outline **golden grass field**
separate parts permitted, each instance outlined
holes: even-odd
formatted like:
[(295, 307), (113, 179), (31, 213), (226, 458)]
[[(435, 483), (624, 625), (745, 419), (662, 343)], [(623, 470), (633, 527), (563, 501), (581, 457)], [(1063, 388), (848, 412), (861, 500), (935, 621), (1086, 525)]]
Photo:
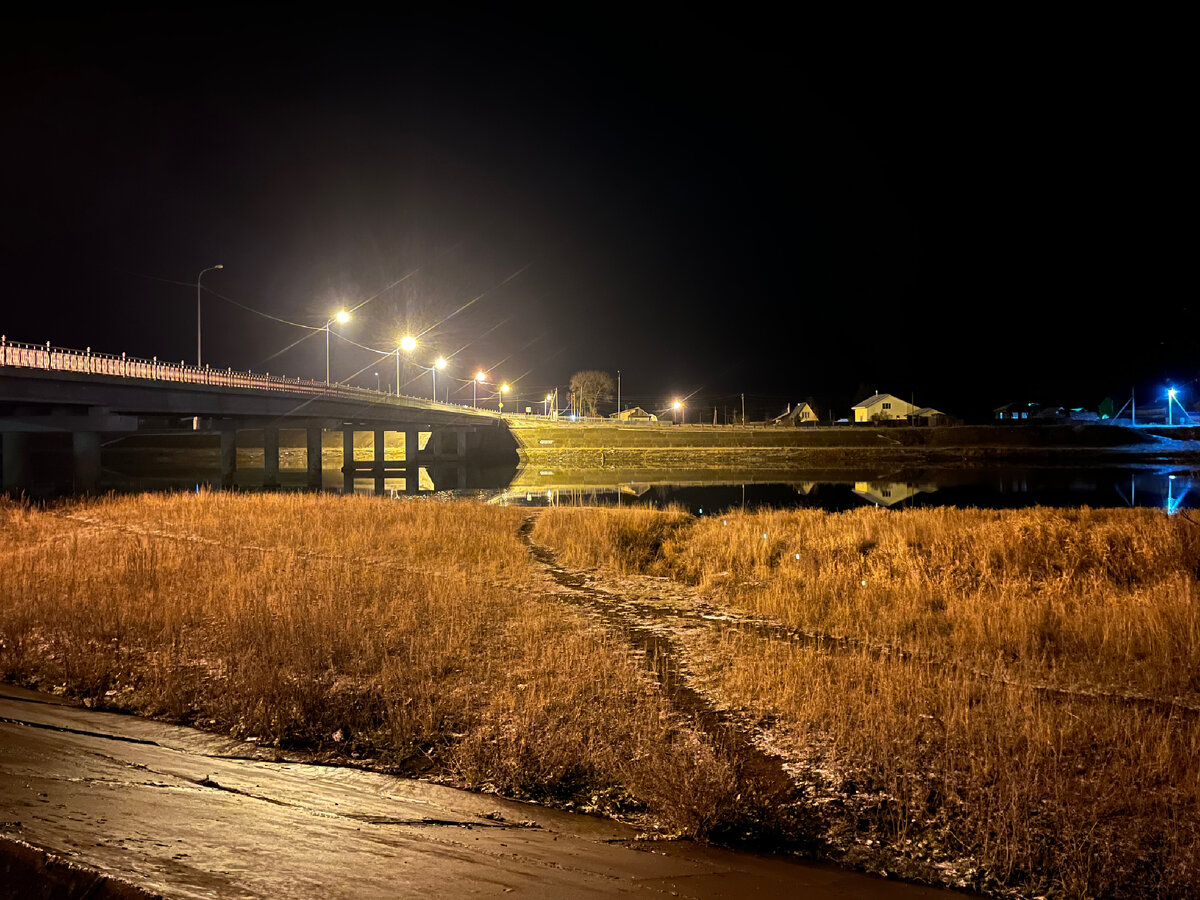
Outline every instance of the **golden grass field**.
[[(1022, 896), (1195, 896), (1200, 875), (1200, 524), (1151, 510), (888, 510), (762, 512), (695, 519), (685, 513), (627, 509), (550, 509), (539, 513), (532, 538), (555, 551), (560, 562), (621, 590), (668, 585), (766, 629), (713, 620), (678, 639), (689, 681), (773, 748), (810, 799), (830, 857), (862, 865), (866, 849), (946, 863), (949, 881)], [(530, 512), (469, 502), (394, 501), (355, 496), (199, 493), (78, 500), (43, 508), (0, 501), (0, 676), (100, 705), (186, 722), (281, 748), (632, 819), (659, 830), (698, 837), (729, 836), (765, 814), (736, 757), (672, 706), (639, 659), (596, 621), (549, 595), (519, 531)]]
[(627, 651), (573, 612), (528, 595), (528, 555), (515, 536), (521, 513), (472, 503), (397, 503), (362, 497), (200, 493), (80, 501), (43, 511), (11, 503), (0, 506), (0, 674), (10, 680), (64, 692), (94, 706), (123, 709), (400, 772), (435, 774), (463, 785), (580, 808), (642, 816), (671, 831), (699, 835), (732, 803), (738, 788), (719, 752), (678, 720)]
[(785, 754), (847, 812), (834, 827), (868, 830), (901, 851), (922, 845), (975, 862), (1002, 886), (1065, 896), (1197, 896), (1200, 873), (1200, 524), (1152, 510), (973, 510), (951, 509), (762, 512), (695, 519), (679, 511), (551, 509), (539, 518), (535, 535), (573, 566), (649, 574), (685, 583), (728, 606), (792, 628), (792, 640), (731, 627), (713, 630), (692, 668), (716, 701), (769, 724)]

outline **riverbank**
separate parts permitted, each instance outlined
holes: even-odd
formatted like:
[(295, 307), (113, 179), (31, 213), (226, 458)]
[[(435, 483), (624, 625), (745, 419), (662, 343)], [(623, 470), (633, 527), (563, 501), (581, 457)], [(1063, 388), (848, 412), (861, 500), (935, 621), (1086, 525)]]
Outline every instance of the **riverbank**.
[(1200, 464), (1200, 441), (1195, 429), (1093, 425), (900, 427), (858, 426), (820, 427), (752, 427), (654, 424), (636, 425), (532, 421), (515, 418), (506, 420), (516, 440), (521, 461), (527, 467), (656, 469), (685, 468), (835, 468), (887, 464), (919, 466), (1046, 462), (1094, 465), (1135, 459)]
[(645, 834), (801, 852), (870, 871), (1013, 896), (1185, 896), (1200, 874), (1200, 589), (1200, 537), (1192, 521), (1147, 510), (942, 510), (738, 513), (699, 519), (677, 512), (599, 509), (529, 511), (464, 502), (397, 502), (358, 497), (200, 493), (78, 500), (51, 507), (0, 505), (0, 676), (91, 706), (150, 715), (246, 740), (269, 752), (399, 773), (621, 819)]

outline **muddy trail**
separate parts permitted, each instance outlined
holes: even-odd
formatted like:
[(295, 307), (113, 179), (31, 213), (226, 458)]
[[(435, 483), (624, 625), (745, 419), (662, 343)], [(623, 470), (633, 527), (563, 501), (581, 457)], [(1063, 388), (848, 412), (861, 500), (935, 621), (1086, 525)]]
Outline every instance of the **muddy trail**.
[[(1200, 706), (1181, 698), (1166, 698), (1093, 686), (1066, 685), (1012, 678), (959, 660), (935, 657), (897, 645), (870, 642), (854, 637), (807, 630), (709, 603), (691, 589), (658, 576), (637, 576), (638, 590), (626, 590), (622, 580), (605, 579), (605, 587), (598, 587), (589, 572), (565, 569), (551, 550), (532, 539), (536, 515), (528, 518), (517, 533), (532, 556), (563, 590), (561, 599), (587, 607), (651, 658), (663, 655), (663, 686), (682, 711), (692, 714), (694, 692), (682, 685), (678, 698), (670, 686), (687, 667), (680, 664), (681, 653), (671, 636), (703, 630), (731, 630), (771, 641), (812, 648), (819, 653), (865, 653), (876, 659), (887, 657), (937, 670), (961, 672), (969, 677), (1056, 699), (1135, 707), (1163, 715), (1200, 716)], [(717, 729), (731, 729), (731, 719), (723, 714), (717, 716)], [(710, 703), (697, 694), (695, 700), (705, 709), (713, 709)], [(644, 590), (647, 583), (654, 589), (648, 595)]]
[(780, 759), (761, 750), (734, 718), (688, 684), (685, 657), (671, 631), (685, 622), (707, 628), (714, 623), (657, 608), (646, 602), (631, 601), (595, 587), (585, 573), (569, 571), (560, 564), (552, 550), (533, 541), (532, 532), (537, 517), (529, 517), (518, 532), (533, 558), (557, 587), (552, 599), (581, 608), (634, 649), (644, 668), (660, 686), (674, 708), (711, 741), (714, 748), (732, 764), (737, 775), (745, 816), (725, 831), (712, 836), (723, 843), (769, 850), (811, 853), (822, 849), (824, 828), (806, 791), (787, 774)]

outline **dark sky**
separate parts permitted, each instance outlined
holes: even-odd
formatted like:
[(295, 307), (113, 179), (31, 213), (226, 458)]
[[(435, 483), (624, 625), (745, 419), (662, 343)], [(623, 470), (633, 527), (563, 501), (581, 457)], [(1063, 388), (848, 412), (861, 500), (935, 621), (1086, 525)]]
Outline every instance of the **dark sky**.
[[(389, 348), (403, 331), (424, 332), (420, 357), (457, 352), (443, 385), (483, 367), (537, 400), (580, 368), (621, 369), (623, 400), (655, 408), (686, 394), (694, 407), (733, 407), (745, 391), (752, 416), (809, 396), (838, 414), (874, 387), (975, 420), (1010, 399), (1094, 406), (1137, 385), (1141, 404), (1169, 380), (1198, 392), (1193, 279), (1186, 254), (1194, 240), (1194, 66), (1186, 66), (1181, 27), (1168, 21), (851, 18), (836, 24), (777, 19), (761, 10), (704, 20), (693, 7), (657, 12), (591, 6), (548, 18), (530, 11), (317, 19), (238, 11), (22, 22), (2, 39), (3, 300), (0, 327), (10, 338), (177, 360), (195, 358), (195, 276), (220, 262), (203, 283), (226, 298), (291, 322), (320, 326), (338, 306), (360, 307), (343, 333), (362, 345)], [(324, 375), (324, 336), (307, 333), (204, 294), (204, 361), (308, 377)], [(392, 380), (395, 367), (334, 338), (333, 377)]]

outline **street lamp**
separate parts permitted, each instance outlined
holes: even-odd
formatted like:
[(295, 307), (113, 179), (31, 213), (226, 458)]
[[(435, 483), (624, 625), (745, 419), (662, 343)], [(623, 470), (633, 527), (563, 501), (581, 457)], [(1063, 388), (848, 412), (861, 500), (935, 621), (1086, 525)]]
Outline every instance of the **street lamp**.
[(673, 407), (676, 413), (676, 424), (679, 424), (680, 415), (683, 409), (683, 403), (679, 400), (674, 400)]
[(330, 335), (331, 325), (335, 322), (339, 324), (346, 324), (350, 319), (350, 314), (344, 310), (339, 310), (326, 324), (324, 329), (326, 332), (326, 384), (330, 383)]
[(500, 387), (497, 393), (498, 405), (498, 411), (502, 413), (503, 405), (503, 394), (509, 392), (510, 388), (508, 384), (504, 383)]
[(402, 350), (407, 353), (415, 349), (417, 345), (416, 338), (410, 335), (405, 335), (401, 339), (395, 352), (396, 358), (396, 374), (397, 396), (400, 394), (401, 378), (401, 364), (400, 351)]
[(477, 374), (472, 382), (473, 388), (473, 408), (477, 408), (477, 385), (484, 382), (486, 378), (486, 373), (481, 370), (477, 372)]
[(1177, 390), (1171, 387), (1168, 391), (1168, 425), (1173, 425), (1173, 412), (1171, 403), (1175, 401)]
[(223, 265), (219, 264), (214, 266), (203, 269), (198, 275), (196, 284), (197, 286), (197, 368), (201, 368), (201, 277), (208, 271), (219, 269), (223, 269)]
[(436, 380), (436, 371), (445, 368), (447, 364), (446, 360), (440, 356), (430, 368), (432, 378), (433, 396), (434, 402), (437, 402)]
[(549, 404), (552, 398), (552, 395), (548, 393), (545, 398), (544, 403), (544, 415), (548, 417), (548, 410)]

